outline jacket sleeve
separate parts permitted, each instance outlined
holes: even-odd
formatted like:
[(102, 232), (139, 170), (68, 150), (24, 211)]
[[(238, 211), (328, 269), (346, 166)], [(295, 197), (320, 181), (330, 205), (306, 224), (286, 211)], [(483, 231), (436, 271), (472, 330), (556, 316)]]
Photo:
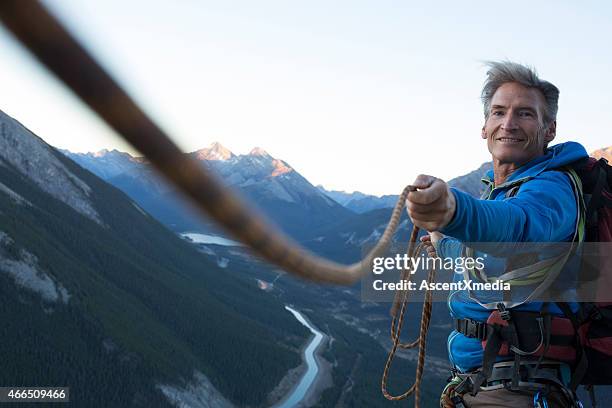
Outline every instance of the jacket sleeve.
[(570, 241), (574, 235), (577, 219), (577, 207), (576, 198), (569, 176), (559, 171), (546, 171), (521, 185), (517, 195), (503, 200), (478, 200), (456, 189), (451, 189), (456, 199), (456, 210), (452, 221), (440, 231), (463, 242), (557, 242)]
[(448, 236), (444, 236), (438, 243), (437, 254), (440, 258), (459, 258), (462, 254), (462, 250), (463, 246), (461, 242), (454, 238)]

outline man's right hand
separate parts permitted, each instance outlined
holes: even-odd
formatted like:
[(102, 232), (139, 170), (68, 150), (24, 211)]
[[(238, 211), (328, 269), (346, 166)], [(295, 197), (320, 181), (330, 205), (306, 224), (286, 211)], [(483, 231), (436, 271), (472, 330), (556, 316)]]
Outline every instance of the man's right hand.
[(440, 179), (426, 175), (419, 175), (412, 184), (418, 190), (409, 192), (407, 196), (406, 203), (407, 211), (414, 225), (428, 231), (438, 231), (447, 225), (452, 219), (454, 215), (456, 207), (455, 197), (447, 183)]

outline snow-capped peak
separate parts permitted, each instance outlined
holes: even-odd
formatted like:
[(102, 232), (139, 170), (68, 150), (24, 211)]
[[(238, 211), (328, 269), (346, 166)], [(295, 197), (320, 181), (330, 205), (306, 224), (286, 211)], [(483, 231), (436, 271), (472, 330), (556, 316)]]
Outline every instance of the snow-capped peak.
[(210, 160), (223, 161), (231, 159), (235, 156), (231, 151), (219, 143), (214, 141), (209, 147), (201, 149), (195, 152), (194, 152), (197, 159), (202, 160)]
[(274, 159), (272, 162), (273, 167), (274, 165), (274, 169), (271, 175), (272, 177), (276, 177), (290, 172), (294, 170), (284, 162), (281, 160)]
[(103, 149), (101, 150), (93, 153), (92, 156), (97, 158), (106, 156), (109, 152), (109, 150), (107, 149)]
[(250, 156), (258, 156), (272, 158), (265, 150), (260, 147), (254, 147), (249, 153)]
[[(127, 159), (130, 161), (137, 161), (143, 159), (139, 157), (135, 157), (130, 154), (126, 152), (120, 151), (116, 149), (109, 150), (105, 148), (104, 149), (94, 152), (85, 153), (85, 155), (94, 158), (98, 158), (113, 159), (118, 158)], [(70, 157), (70, 154), (67, 155)], [(79, 153), (74, 153), (77, 154)]]

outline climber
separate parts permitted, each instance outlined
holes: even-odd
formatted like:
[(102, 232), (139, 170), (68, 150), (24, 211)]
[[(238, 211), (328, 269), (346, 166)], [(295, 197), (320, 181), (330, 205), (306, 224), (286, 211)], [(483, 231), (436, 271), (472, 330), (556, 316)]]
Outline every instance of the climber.
[[(487, 186), (483, 199), (479, 200), (459, 190), (452, 188), (443, 180), (427, 175), (419, 175), (413, 183), (419, 190), (409, 193), (406, 202), (408, 214), (415, 225), (430, 232), (423, 240), (432, 242), (439, 256), (459, 256), (462, 244), (476, 242), (573, 242), (578, 235), (580, 198), (570, 176), (560, 168), (589, 155), (579, 143), (569, 142), (548, 147), (555, 137), (559, 91), (556, 86), (539, 78), (532, 68), (506, 61), (488, 63), (489, 70), (481, 95), (484, 108), (484, 123), (481, 134), (492, 157), (493, 167), (484, 180)], [(448, 339), (448, 351), (455, 375), (453, 385), (455, 406), (478, 407), (578, 407), (573, 391), (569, 389), (568, 378), (569, 363), (546, 356), (545, 363), (537, 356), (516, 358), (511, 352), (502, 358), (496, 351), (492, 357), (483, 344), (484, 339), (492, 342), (485, 326), (493, 314), (504, 324), (513, 327), (521, 312), (530, 312), (535, 316), (546, 312), (552, 317), (565, 315), (555, 302), (529, 301), (514, 303), (506, 311), (504, 302), (492, 307), (476, 300), (465, 290), (450, 293), (448, 305), (456, 327)], [(539, 360), (539, 374), (533, 371), (533, 360)]]

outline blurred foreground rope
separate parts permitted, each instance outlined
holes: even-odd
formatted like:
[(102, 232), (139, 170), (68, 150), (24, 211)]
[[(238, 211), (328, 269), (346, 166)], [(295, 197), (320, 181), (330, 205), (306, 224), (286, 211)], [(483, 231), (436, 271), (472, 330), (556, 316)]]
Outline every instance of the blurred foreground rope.
[(135, 148), (147, 157), (157, 170), (194, 202), (197, 207), (221, 225), (232, 235), (247, 245), (263, 258), (290, 273), (312, 281), (349, 285), (360, 279), (368, 270), (373, 258), (385, 253), (397, 228), (408, 192), (415, 189), (410, 186), (405, 188), (395, 206), (388, 226), (377, 244), (363, 260), (351, 265), (342, 265), (319, 257), (307, 251), (269, 225), (262, 216), (249, 208), (220, 182), (193, 159), (183, 154), (168, 136), (139, 107), (128, 95), (93, 58), (37, 0), (2, 0), (0, 4), (0, 20), (34, 56), (52, 72), (112, 128)]

